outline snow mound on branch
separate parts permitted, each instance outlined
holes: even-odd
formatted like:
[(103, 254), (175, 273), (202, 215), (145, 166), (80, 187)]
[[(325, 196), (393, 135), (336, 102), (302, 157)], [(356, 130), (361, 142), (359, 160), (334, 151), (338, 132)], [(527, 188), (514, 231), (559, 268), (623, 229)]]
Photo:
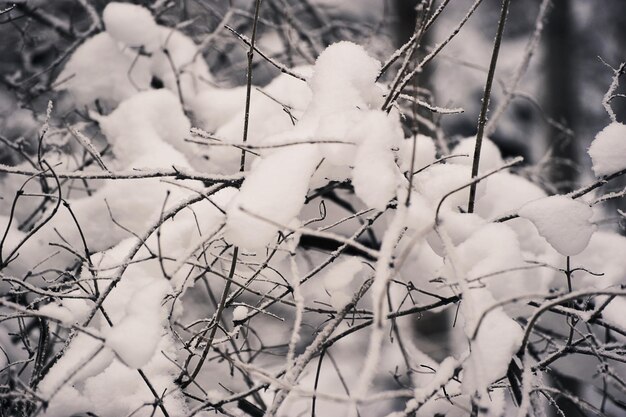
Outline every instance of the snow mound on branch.
[(514, 296), (519, 296), (548, 290), (548, 277), (538, 274), (533, 269), (530, 274), (516, 268), (527, 266), (523, 258), (521, 249), (515, 232), (505, 224), (497, 223), (488, 223), (478, 229), (457, 247), (457, 253), (471, 286), (478, 285), (485, 285), (495, 299), (500, 300)]
[[(301, 128), (309, 129), (312, 135), (321, 140), (350, 142), (356, 144), (364, 143), (369, 133), (359, 125), (365, 123), (375, 127), (377, 131), (383, 131), (382, 126), (391, 127), (389, 144), (397, 141), (399, 125), (397, 112), (388, 116), (386, 120), (377, 113), (383, 99), (383, 92), (376, 84), (376, 77), (381, 64), (375, 59), (369, 56), (362, 47), (350, 42), (339, 42), (329, 46), (321, 53), (316, 62), (310, 84), (313, 95), (311, 103), (300, 123)], [(351, 166), (355, 158), (354, 148), (343, 143), (319, 145), (324, 157), (335, 167)], [(380, 135), (379, 141), (385, 141), (385, 135)], [(402, 132), (398, 138), (402, 139)]]
[(51, 369), (42, 381), (38, 388), (41, 393), (48, 395), (55, 391), (66, 379), (72, 373), (74, 373), (68, 382), (72, 384), (77, 381), (81, 381), (99, 374), (111, 364), (114, 359), (114, 353), (109, 349), (105, 347), (97, 355), (96, 352), (103, 346), (100, 341), (84, 333), (78, 333), (69, 345), (67, 351)]
[(102, 32), (88, 39), (76, 49), (57, 78), (58, 85), (54, 89), (69, 91), (79, 105), (89, 105), (98, 99), (110, 106), (114, 105), (142, 90), (149, 89), (151, 80), (150, 65), (148, 59), (135, 53), (123, 53), (114, 39), (106, 32)]
[[(104, 417), (113, 417), (132, 414), (140, 416), (150, 416), (153, 410), (145, 405), (154, 402), (154, 397), (149, 388), (135, 369), (129, 368), (116, 359), (112, 351), (106, 347), (94, 358), (88, 361), (102, 344), (89, 336), (80, 333), (71, 343), (68, 351), (50, 371), (38, 388), (46, 396), (55, 391), (58, 386), (62, 388), (53, 396), (48, 408), (41, 414), (46, 417), (61, 417), (88, 412)], [(179, 370), (163, 355), (176, 359), (177, 349), (169, 338), (163, 338), (157, 347), (158, 352), (164, 351), (164, 355), (156, 354), (142, 369), (153, 388), (160, 393), (166, 390), (171, 394), (163, 397), (165, 407), (173, 417), (187, 415), (187, 407), (183, 397), (175, 388), (174, 378)], [(79, 369), (78, 373), (74, 374), (68, 384), (65, 380), (75, 369)], [(159, 410), (153, 415), (162, 415)], [(87, 366), (81, 366), (87, 361)]]
[(586, 248), (596, 227), (590, 222), (594, 212), (588, 205), (574, 200), (565, 196), (551, 196), (530, 202), (521, 207), (519, 211), (520, 216), (529, 220), (534, 224), (540, 234), (562, 255), (569, 256), (578, 254)]
[[(497, 168), (504, 164), (499, 148), (488, 138), (483, 138), (480, 156), (479, 170), (482, 172), (486, 172)], [(452, 153), (454, 155), (469, 155), (469, 157), (459, 157), (450, 159), (449, 162), (454, 164), (467, 165), (472, 166), (475, 150), (476, 138), (473, 137), (463, 139), (453, 148)]]
[(368, 113), (364, 119), (349, 136), (363, 137), (363, 143), (357, 148), (352, 175), (352, 182), (357, 196), (369, 207), (384, 210), (391, 199), (395, 196), (397, 187), (400, 181), (401, 175), (396, 164), (392, 149), (400, 144), (403, 134), (399, 124), (382, 111), (373, 111)]
[(593, 287), (601, 289), (622, 284), (626, 281), (626, 257), (623, 256), (626, 251), (626, 237), (613, 232), (600, 230), (592, 235), (588, 245), (580, 254), (573, 258), (572, 268), (579, 267), (583, 267), (595, 274), (604, 274), (600, 276), (595, 276), (585, 273), (575, 273), (576, 279), (573, 280), (575, 285), (579, 284), (580, 288), (589, 287)]
[(325, 108), (325, 113), (329, 114), (339, 108), (349, 109), (357, 107), (362, 109), (379, 107), (382, 103), (382, 91), (375, 84), (377, 75), (381, 65), (379, 61), (369, 56), (363, 47), (351, 42), (343, 41), (332, 44), (321, 53), (316, 61), (314, 73), (310, 83), (315, 99), (316, 106), (320, 109)]
[(39, 313), (58, 321), (66, 325), (70, 325), (74, 324), (74, 318), (72, 314), (68, 309), (61, 305), (55, 303), (51, 303), (42, 306), (38, 309)]
[[(263, 143), (270, 145), (287, 139), (304, 142), (312, 140), (327, 115), (353, 112), (353, 123), (343, 126), (337, 139), (356, 143), (358, 136), (365, 147), (357, 151), (353, 178), (358, 195), (368, 204), (383, 208), (396, 192), (397, 184), (396, 174), (397, 170), (391, 148), (402, 136), (401, 130), (393, 124), (394, 116), (364, 111), (382, 100), (382, 91), (374, 84), (380, 63), (368, 55), (362, 47), (348, 42), (342, 42), (329, 46), (318, 58), (310, 84), (313, 95), (309, 106), (297, 124), (293, 129), (267, 138)], [(225, 236), (231, 243), (250, 249), (259, 249), (269, 244), (278, 230), (287, 225), (297, 216), (301, 208), (313, 174), (320, 161), (331, 150), (317, 145), (299, 144), (268, 152), (255, 164), (228, 210)], [(378, 164), (384, 174), (374, 178), (366, 171), (374, 172), (371, 164)], [(326, 174), (323, 169), (317, 169), (319, 177)], [(353, 139), (342, 137), (356, 132)], [(369, 129), (362, 129), (359, 125), (362, 121)], [(338, 145), (343, 147), (338, 153), (345, 152), (346, 145)], [(339, 159), (343, 162), (344, 156), (340, 155)], [(371, 139), (363, 138), (366, 134)]]
[(247, 307), (245, 306), (238, 306), (233, 310), (233, 314), (232, 319), (235, 322), (240, 322), (244, 320), (247, 316), (249, 311)]
[(324, 287), (330, 295), (330, 303), (335, 310), (340, 311), (351, 301), (353, 296), (350, 284), (358, 273), (363, 269), (363, 263), (357, 258), (350, 257), (331, 267), (324, 278)]
[[(485, 194), (476, 204), (476, 213), (487, 219), (496, 219), (506, 215), (517, 213), (520, 207), (529, 202), (547, 197), (546, 193), (539, 187), (522, 176), (506, 172), (498, 172), (487, 178)], [(534, 257), (547, 254), (551, 255), (556, 253), (544, 238), (540, 236), (537, 230), (528, 219), (518, 217), (507, 221), (506, 224), (516, 232), (522, 250)]]
[[(75, 290), (68, 293), (69, 297), (63, 298), (59, 304), (51, 303), (43, 306), (39, 308), (39, 312), (60, 321), (66, 325), (72, 325), (76, 323), (80, 323), (87, 318), (91, 310), (91, 302), (87, 300), (88, 294), (82, 294), (79, 290)], [(81, 295), (86, 298), (77, 298)]]
[[(310, 102), (311, 96), (310, 88), (306, 83), (287, 74), (281, 74), (262, 89), (255, 87), (251, 90), (251, 97), (247, 141), (248, 145), (271, 145), (271, 140), (276, 141), (281, 133), (291, 132)], [(201, 92), (191, 102), (191, 108), (201, 127), (208, 132), (215, 132), (215, 137), (222, 141), (221, 145), (242, 143), (244, 125), (246, 88), (238, 87), (231, 89), (214, 89)], [(210, 169), (219, 172), (233, 172), (239, 168), (241, 149), (234, 146), (212, 146), (201, 146), (200, 151), (208, 157)], [(295, 69), (300, 73), (306, 74), (311, 72), (310, 67), (299, 67)], [(293, 142), (293, 137), (288, 133), (281, 142)], [(261, 149), (257, 153), (271, 152), (273, 150)], [(249, 153), (247, 158), (251, 158), (253, 154)]]
[[(416, 188), (430, 203), (435, 208), (437, 207), (444, 196), (452, 191), (469, 183), (471, 176), (471, 166), (448, 164), (436, 164), (419, 173), (414, 176), (413, 181)], [(446, 198), (442, 205), (442, 209), (457, 211), (458, 207), (465, 209), (467, 206), (469, 198), (469, 185), (461, 190), (457, 191)], [(485, 180), (478, 183), (476, 197), (479, 202), (486, 189)]]
[[(474, 233), (486, 224), (486, 221), (479, 216), (473, 213), (461, 213), (453, 211), (445, 211), (440, 214), (439, 220), (441, 225), (445, 226), (447, 234), (451, 242), (454, 246), (458, 246)], [(441, 256), (446, 256), (446, 249), (440, 236), (436, 230), (432, 230), (427, 236), (427, 242), (436, 253)]]
[[(189, 106), (196, 120), (200, 127), (208, 132), (214, 132), (232, 120), (245, 106), (246, 94), (247, 89), (244, 85), (240, 87), (208, 89), (201, 92), (189, 101)], [(257, 106), (251, 101), (252, 114), (256, 114)], [(251, 92), (252, 97), (256, 97), (258, 93), (254, 87)], [(219, 137), (224, 138), (223, 132)], [(241, 140), (241, 137), (236, 138)]]
[[(103, 18), (107, 30), (92, 37), (79, 46), (72, 55), (57, 79), (60, 83), (56, 89), (68, 89), (79, 105), (91, 105), (98, 99), (110, 107), (137, 93), (149, 89), (153, 78), (160, 80), (166, 88), (172, 91), (184, 102), (191, 99), (201, 91), (208, 88), (212, 78), (207, 66), (196, 44), (192, 39), (175, 29), (157, 25), (147, 9), (135, 5), (115, 2), (107, 5)], [(141, 46), (147, 54), (136, 48)]]
[(225, 233), (225, 237), (231, 243), (252, 250), (260, 249), (271, 243), (276, 234), (283, 226), (287, 226), (299, 213), (304, 203), (311, 176), (319, 161), (319, 154), (316, 146), (305, 144), (300, 144), (284, 148), (257, 161), (243, 183), (239, 193), (235, 196), (228, 209)]
[[(310, 102), (311, 96), (311, 91), (307, 83), (288, 74), (280, 74), (266, 86), (262, 88), (253, 86), (251, 92), (249, 141), (257, 137), (262, 138), (283, 131), (285, 127), (294, 126), (286, 109), (295, 117), (299, 118)], [(209, 89), (202, 91), (189, 102), (190, 108), (203, 129), (209, 132), (214, 132), (219, 139), (241, 140), (245, 113), (246, 87), (242, 87)], [(300, 66), (292, 70), (307, 77), (312, 74), (312, 66)], [(279, 126), (273, 126), (276, 120), (280, 121)]]
[[(407, 216), (406, 225), (409, 229), (418, 233), (421, 233), (433, 226), (435, 218), (435, 213), (432, 207), (426, 198), (418, 192), (414, 190), (411, 194), (410, 199), (410, 203), (407, 212)], [(397, 200), (401, 202), (406, 201), (406, 192), (401, 187)]]
[[(602, 318), (607, 322), (617, 327), (623, 331), (626, 331), (626, 316), (623, 314), (626, 310), (626, 300), (623, 296), (619, 296), (611, 300), (602, 311)], [(604, 304), (609, 297), (598, 297), (595, 305), (600, 306)], [(625, 340), (623, 336), (619, 335), (622, 341)]]
[[(147, 91), (139, 93), (124, 101), (108, 116), (100, 117), (99, 121), (102, 131), (113, 146), (113, 151), (116, 156), (117, 163), (125, 168), (138, 159), (150, 161), (146, 156), (156, 156), (158, 147), (164, 142), (186, 153), (192, 153), (189, 144), (184, 141), (190, 130), (190, 124), (179, 101), (173, 93), (164, 89)], [(166, 166), (170, 167), (176, 164), (177, 160), (173, 159)], [(143, 167), (156, 167), (152, 163)]]
[[(491, 384), (506, 375), (510, 360), (520, 348), (523, 337), (523, 331), (519, 324), (509, 317), (500, 307), (486, 311), (496, 302), (487, 290), (478, 288), (469, 290), (469, 294), (464, 294), (464, 302), (461, 307), (466, 319), (465, 330), (468, 337), (473, 338), (476, 326), (480, 326), (475, 338), (471, 342), (471, 353), (463, 371), (463, 391), (469, 394), (477, 392), (486, 395), (488, 389)], [(468, 312), (469, 308), (475, 311)], [(486, 313), (480, 322), (483, 313)]]
[(203, 57), (194, 41), (178, 30), (163, 26), (159, 26), (158, 48), (151, 56), (151, 69), (152, 75), (160, 79), (164, 84), (166, 88), (180, 96), (185, 103), (205, 89), (210, 88), (209, 84), (213, 78)]
[(617, 122), (613, 122), (600, 131), (596, 136), (588, 150), (588, 152), (592, 160), (592, 166), (594, 173), (598, 176), (609, 175), (617, 172), (626, 169), (626, 125)]
[(141, 6), (126, 3), (112, 2), (107, 5), (103, 11), (102, 18), (107, 32), (116, 40), (129, 46), (134, 47), (147, 46), (157, 38), (158, 34), (158, 27), (152, 15), (149, 10)]
[(136, 369), (140, 368), (150, 361), (155, 352), (163, 331), (161, 303), (171, 286), (164, 280), (154, 282), (135, 291), (126, 307), (126, 314), (120, 323), (114, 325), (107, 335), (106, 343), (127, 366)]
[[(436, 157), (436, 148), (433, 139), (424, 135), (417, 135), (415, 153), (414, 170), (418, 170), (434, 162)], [(413, 139), (410, 137), (402, 141), (397, 152), (399, 166), (402, 172), (408, 172), (411, 167), (411, 161), (413, 154)]]

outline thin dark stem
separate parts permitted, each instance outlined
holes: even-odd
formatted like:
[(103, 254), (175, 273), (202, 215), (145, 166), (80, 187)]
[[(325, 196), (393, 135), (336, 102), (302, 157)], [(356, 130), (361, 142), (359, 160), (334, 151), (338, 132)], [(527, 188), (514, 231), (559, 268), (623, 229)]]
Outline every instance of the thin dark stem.
[(231, 265), (229, 273), (229, 280), (226, 281), (217, 310), (212, 325), (211, 330), (201, 357), (198, 363), (191, 374), (188, 380), (180, 385), (184, 388), (194, 381), (202, 367), (212, 346), (215, 335), (225, 307), (228, 295), (230, 291), (231, 283), (235, 272), (238, 255), (238, 247), (234, 247)]
[[(478, 122), (478, 129), (476, 137), (475, 147), (472, 166), (472, 179), (478, 175), (482, 143), (486, 122), (493, 82), (502, 38), (509, 6), (511, 0), (503, 0), (501, 12), (496, 36), (493, 49), (486, 83), (482, 100), (481, 109)], [(473, 182), (470, 187), (468, 207), (468, 212), (473, 213), (474, 209), (477, 184)]]
[[(316, 371), (316, 373), (314, 385), (314, 392), (318, 391), (317, 390), (323, 360), (326, 353), (326, 348), (323, 348), (320, 355)], [(312, 400), (311, 412), (311, 416), (314, 417), (317, 415), (315, 413), (316, 409), (316, 402), (317, 398), (316, 395), (313, 395)]]
[[(250, 47), (247, 54), (247, 72), (246, 95), (243, 136), (242, 141), (247, 143), (249, 123), (252, 82), (252, 73), (253, 71), (252, 66), (255, 48), (255, 44), (258, 24), (260, 7), (262, 0), (256, 0), (252, 31), (252, 35), (250, 41)], [(246, 151), (242, 151), (240, 163), (240, 172), (245, 170)]]

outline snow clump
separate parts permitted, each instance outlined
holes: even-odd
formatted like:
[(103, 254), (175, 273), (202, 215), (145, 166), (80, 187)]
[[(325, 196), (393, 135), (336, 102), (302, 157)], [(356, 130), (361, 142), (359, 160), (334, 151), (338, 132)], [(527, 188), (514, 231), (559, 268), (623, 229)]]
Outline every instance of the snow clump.
[(617, 172), (626, 169), (626, 125), (617, 122), (613, 122), (600, 131), (596, 136), (588, 150), (588, 152), (592, 160), (592, 166), (594, 173), (598, 176), (609, 175)]
[(330, 297), (330, 301), (332, 306), (335, 310), (340, 311), (352, 300), (353, 294), (350, 285), (358, 273), (363, 269), (363, 265), (359, 259), (351, 257), (344, 260), (330, 268), (324, 279), (324, 286)]
[(543, 198), (525, 204), (519, 211), (520, 216), (529, 220), (534, 224), (540, 234), (561, 254), (567, 256), (577, 255), (586, 248), (596, 227), (591, 221), (593, 210), (587, 204), (579, 202), (565, 196), (558, 195)]
[(147, 46), (157, 38), (158, 34), (158, 26), (149, 10), (143, 7), (137, 5), (125, 3), (111, 2), (104, 9), (102, 18), (108, 34), (117, 41), (132, 47), (136, 47)]

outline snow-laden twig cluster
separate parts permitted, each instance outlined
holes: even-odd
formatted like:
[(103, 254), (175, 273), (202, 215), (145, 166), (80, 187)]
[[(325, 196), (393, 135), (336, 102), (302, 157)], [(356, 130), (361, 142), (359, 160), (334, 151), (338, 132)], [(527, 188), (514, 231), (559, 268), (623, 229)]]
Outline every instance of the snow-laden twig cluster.
[[(430, 104), (410, 83), (459, 32), (481, 2), (476, 1), (447, 38), (419, 60), (414, 60), (425, 34), (449, 3), (424, 2), (415, 35), (383, 64), (361, 46), (344, 40), (325, 47), (323, 40), (299, 31), (302, 62), (314, 55), (314, 62), (291, 68), (256, 45), (256, 28), (272, 23), (263, 12), (264, 2), (256, 1), (251, 12), (232, 8), (220, 20), (248, 49), (246, 87), (219, 88), (202, 52), (226, 32), (220, 27), (199, 44), (181, 30), (160, 23), (161, 1), (151, 9), (126, 3), (109, 2), (101, 15), (104, 29), (75, 47), (53, 86), (81, 111), (82, 121), (63, 122), (51, 103), (41, 127), (36, 154), (30, 155), (15, 144), (11, 149), (26, 156), (20, 166), (1, 165), (0, 232), (0, 384), (0, 415), (60, 417), (74, 415), (121, 416), (298, 415), (305, 413), (332, 415), (542, 415), (557, 395), (547, 381), (555, 372), (555, 363), (583, 355), (596, 360), (603, 383), (602, 406), (565, 392), (579, 406), (598, 412), (623, 389), (626, 238), (602, 224), (602, 202), (624, 194), (594, 195), (601, 185), (626, 173), (626, 128), (604, 100), (612, 122), (596, 136), (588, 151), (597, 180), (568, 195), (550, 195), (515, 169), (523, 159), (504, 160), (495, 144), (483, 135), (498, 50), (494, 52), (478, 135), (451, 145), (434, 120), (463, 110)], [(254, 51), (281, 73), (264, 87), (253, 87)], [(437, 315), (448, 338), (433, 354), (428, 334), (415, 329)], [(510, 101), (538, 42), (545, 11), (544, 1), (533, 36), (505, 103)], [(269, 1), (295, 29), (299, 21), (287, 1)], [(252, 25), (250, 38), (230, 22), (242, 14)], [(329, 22), (312, 3), (302, 2), (320, 22)], [(417, 108), (434, 116), (421, 124)], [(623, 64), (606, 96), (613, 95)]]

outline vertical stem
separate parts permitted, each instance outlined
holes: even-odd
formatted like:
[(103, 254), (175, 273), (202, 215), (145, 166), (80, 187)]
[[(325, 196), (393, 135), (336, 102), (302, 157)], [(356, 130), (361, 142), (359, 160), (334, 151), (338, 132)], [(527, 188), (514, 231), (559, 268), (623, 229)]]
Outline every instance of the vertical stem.
[[(183, 388), (190, 384), (196, 378), (202, 367), (210, 350), (225, 307), (237, 264), (239, 247), (235, 246), (233, 252), (229, 275), (229, 280), (226, 281), (211, 330), (206, 345), (199, 362), (190, 376), (188, 381), (182, 384)], [(248, 135), (252, 81), (252, 65), (259, 15), (260, 7), (262, 0), (256, 0), (251, 39), (249, 49), (247, 55), (248, 60), (247, 67), (246, 101), (245, 105), (244, 125), (242, 141), (246, 143)], [(245, 161), (246, 151), (242, 149), (240, 165), (240, 172), (245, 171)]]
[[(242, 142), (247, 142), (248, 134), (250, 109), (252, 82), (252, 67), (254, 52), (259, 16), (260, 7), (262, 0), (256, 0), (252, 32), (249, 49), (247, 53), (247, 73), (246, 96), (244, 119), (244, 125)], [(240, 164), (240, 171), (244, 172), (245, 168), (246, 151), (242, 149)]]
[(311, 413), (311, 417), (316, 417), (316, 398), (317, 400), (316, 394), (318, 386), (320, 374), (321, 372), (322, 362), (326, 353), (326, 348), (323, 348), (320, 355), (317, 367), (315, 379), (314, 384), (314, 394), (312, 398)]
[[(573, 292), (572, 283), (572, 274), (570, 256), (566, 256), (566, 271), (565, 271), (567, 282), (568, 288), (568, 292)], [(570, 346), (573, 340), (574, 332), (574, 328), (576, 325), (576, 321), (575, 317), (568, 313), (567, 321), (570, 328), (568, 337), (567, 346)], [(570, 301), (567, 305), (571, 308), (574, 308), (574, 301)]]
[[(478, 122), (478, 129), (476, 137), (475, 147), (472, 166), (472, 178), (477, 177), (479, 168), (480, 155), (487, 116), (490, 98), (500, 47), (509, 6), (511, 0), (503, 0), (502, 7), (492, 54), (482, 101), (481, 109)], [(477, 183), (473, 182), (470, 187), (470, 192), (468, 206), (468, 212), (472, 213), (474, 209)]]
[(225, 284), (212, 325), (210, 333), (200, 359), (190, 376), (188, 380), (180, 385), (184, 388), (194, 381), (201, 369), (212, 347), (212, 344), (218, 328), (226, 304), (226, 300), (230, 291), (230, 287), (234, 276), (238, 255), (238, 247), (235, 246), (233, 252), (231, 264), (228, 279)]

